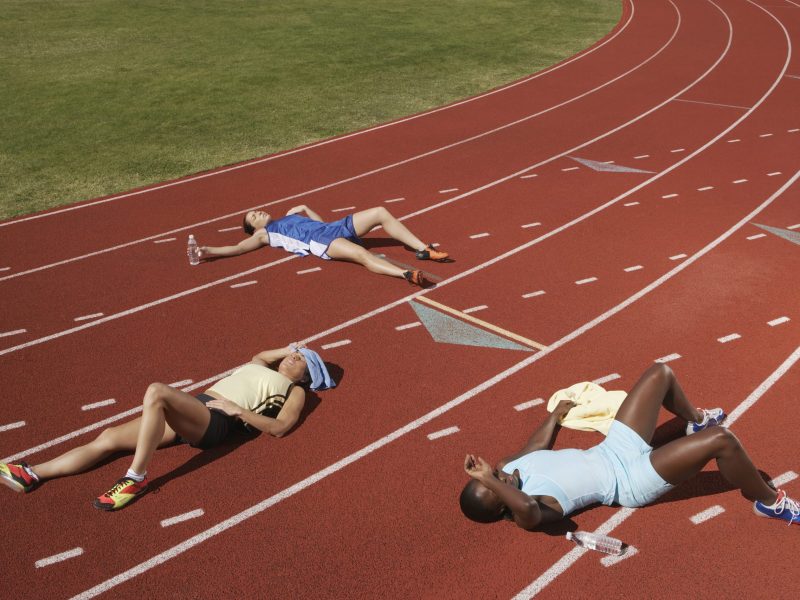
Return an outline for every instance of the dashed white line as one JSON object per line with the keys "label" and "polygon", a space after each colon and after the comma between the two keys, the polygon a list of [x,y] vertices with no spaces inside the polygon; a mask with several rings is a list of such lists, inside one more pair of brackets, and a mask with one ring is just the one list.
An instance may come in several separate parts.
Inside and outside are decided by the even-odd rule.
{"label": "dashed white line", "polygon": [[162,528],[168,527],[178,523],[182,522],[202,516],[205,512],[201,509],[197,509],[192,511],[173,517],[162,520],[160,524]]}
{"label": "dashed white line", "polygon": [[534,178],[538,176],[538,174],[534,173],[532,174],[523,175],[519,178],[523,179],[527,179]]}
{"label": "dashed white line", "polygon": [[757,234],[750,236],[749,236],[745,239],[749,240],[752,240],[759,239],[767,236],[765,235],[767,234],[760,233],[762,234]]}
{"label": "dashed white line", "polygon": [[461,312],[468,314],[480,311],[488,308],[488,306],[486,305],[481,305],[477,306],[465,309]]}
{"label": "dashed white line", "polygon": [[440,190],[439,191],[440,194],[444,194],[454,192],[459,190],[459,188],[450,188],[446,189]]}
{"label": "dashed white line", "polygon": [[78,322],[81,321],[90,320],[96,318],[98,318],[104,316],[104,313],[100,312],[102,313],[96,313],[78,317],[74,318],[74,321]]}
{"label": "dashed white line", "polygon": [[234,227],[230,227],[219,229],[218,228],[218,232],[228,232],[233,231],[240,230],[243,228],[240,226],[232,226]]}
{"label": "dashed white line", "polygon": [[800,229],[800,223],[786,227],[790,230],[795,230]]}
{"label": "dashed white line", "polygon": [[414,322],[394,327],[396,328],[394,329],[400,331],[416,327],[421,326],[421,322],[417,321],[418,322]]}
{"label": "dashed white line", "polygon": [[26,425],[26,421],[20,421],[0,426],[0,432],[2,432],[11,430],[23,427]]}
{"label": "dashed white line", "polygon": [[321,270],[321,267],[316,267],[315,268],[305,269],[307,270],[302,270],[295,272],[299,275],[315,272]]}
{"label": "dashed white line", "polygon": [[794,133],[800,131],[800,129],[796,128],[792,128],[794,129],[788,129],[787,132],[790,133]]}
{"label": "dashed white line", "polygon": [[613,373],[593,380],[594,384],[601,385],[608,382],[616,380],[621,378],[621,375],[617,373]]}
{"label": "dashed white line", "polygon": [[324,345],[321,346],[321,349],[325,350],[334,348],[350,344],[352,340],[348,339],[347,339],[339,341]]}
{"label": "dashed white line", "polygon": [[624,272],[631,272],[640,270],[644,269],[642,265],[637,265],[629,267],[628,267],[624,269]]}
{"label": "dashed white line", "polygon": [[538,290],[538,291],[527,293],[522,295],[522,298],[526,298],[525,299],[543,295],[546,293],[544,290]]}
{"label": "dashed white line", "polygon": [[394,203],[402,201],[406,200],[405,199],[404,197],[398,197],[400,198],[396,198],[385,200],[384,203]]}
{"label": "dashed white line", "polygon": [[487,232],[483,232],[485,233],[481,233],[472,235],[469,236],[470,239],[474,239],[486,237],[490,236],[491,235]]}
{"label": "dashed white line", "polygon": [[109,399],[85,405],[84,404],[81,408],[82,411],[87,411],[106,406],[112,405],[116,403],[116,399]]}
{"label": "dashed white line", "polygon": [[229,287],[233,289],[244,287],[252,285],[257,284],[257,280],[252,280],[250,281],[244,282],[230,285]]}
{"label": "dashed white line", "polygon": [[7,271],[11,269],[11,267],[0,267],[0,272]]}
{"label": "dashed white line", "polygon": [[634,156],[633,158],[638,160],[639,159],[649,158],[650,156],[649,154],[646,154],[642,155]]}
{"label": "dashed white line", "polygon": [[744,183],[748,181],[747,179],[737,179],[739,180],[735,180],[731,183],[735,184],[739,184]]}
{"label": "dashed white line", "polygon": [[82,548],[78,547],[68,551],[46,558],[35,561],[35,567],[40,568],[48,566],[80,555],[84,552]]}
{"label": "dashed white line", "polygon": [[774,486],[778,487],[790,482],[798,478],[798,474],[792,471],[789,471],[777,477],[776,477],[771,481]]}
{"label": "dashed white line", "polygon": [[539,222],[533,222],[535,223],[530,223],[522,225],[521,228],[530,228],[539,226],[542,224]]}
{"label": "dashed white line", "polygon": [[678,148],[670,150],[671,153],[675,153],[684,152],[685,150],[685,148]]}
{"label": "dashed white line", "polygon": [[697,191],[706,191],[714,189],[714,187],[712,186],[705,186],[703,187],[697,188]]}
{"label": "dashed white line", "polygon": [[715,517],[725,512],[725,509],[719,505],[715,505],[690,517],[690,520],[696,525],[702,523]]}
{"label": "dashed white line", "polygon": [[667,199],[676,197],[679,195],[676,193],[669,193],[671,194],[662,195],[662,199]]}
{"label": "dashed white line", "polygon": [[633,202],[625,203],[624,206],[627,207],[638,205],[641,204],[637,201],[635,201]]}
{"label": "dashed white line", "polygon": [[180,388],[184,387],[193,383],[193,379],[185,379],[187,380],[182,380],[167,384],[171,387],[176,388]]}
{"label": "dashed white line", "polygon": [[562,168],[561,171],[564,172],[577,170],[580,168],[576,166],[572,166],[574,167]]}
{"label": "dashed white line", "polygon": [[665,363],[681,358],[681,354],[674,353],[662,357],[655,360],[654,362],[659,363]]}
{"label": "dashed white line", "polygon": [[592,277],[588,278],[576,281],[575,282],[576,285],[581,285],[593,282],[598,280],[598,278],[596,277]]}
{"label": "dashed white line", "polygon": [[600,559],[601,564],[605,567],[609,567],[622,561],[632,557],[638,553],[638,549],[633,546],[628,546],[625,550],[622,555],[609,555],[604,557]]}
{"label": "dashed white line", "polygon": [[741,335],[737,333],[733,333],[722,337],[717,340],[720,343],[727,343],[734,340],[742,338],[741,337]]}
{"label": "dashed white line", "polygon": [[771,172],[766,175],[770,177],[781,175],[783,173],[779,172]]}
{"label": "dashed white line", "polygon": [[670,255],[669,260],[678,260],[686,257],[688,255],[684,254],[676,254],[678,255],[671,256]]}
{"label": "dashed white line", "polygon": [[451,435],[460,431],[457,426],[453,426],[439,431],[428,434],[427,437],[429,440],[433,440],[450,435]]}
{"label": "dashed white line", "polygon": [[603,164],[613,164],[616,162],[613,160],[609,160],[607,161],[603,161],[602,165]]}
{"label": "dashed white line", "polygon": [[764,138],[773,136],[773,133],[764,133],[759,135],[760,138]]}
{"label": "dashed white line", "polygon": [[736,143],[742,141],[739,139],[731,139],[726,141],[729,143]]}
{"label": "dashed white line", "polygon": [[10,331],[0,333],[0,337],[6,337],[25,333],[28,331],[25,329],[20,329],[16,330]]}
{"label": "dashed white line", "polygon": [[791,320],[789,319],[791,318],[784,316],[777,318],[768,322],[767,324],[772,327],[785,323]]}
{"label": "dashed white line", "polygon": [[513,407],[517,412],[521,411],[543,404],[544,400],[541,398],[537,398],[532,400],[521,403]]}
{"label": "dashed white line", "polygon": [[339,212],[348,211],[352,210],[356,208],[355,206],[347,206],[349,207],[344,207],[333,209],[331,209],[331,212]]}
{"label": "dashed white line", "polygon": [[176,241],[177,238],[173,237],[171,238],[167,238],[155,240],[152,242],[155,244],[167,243],[169,242]]}

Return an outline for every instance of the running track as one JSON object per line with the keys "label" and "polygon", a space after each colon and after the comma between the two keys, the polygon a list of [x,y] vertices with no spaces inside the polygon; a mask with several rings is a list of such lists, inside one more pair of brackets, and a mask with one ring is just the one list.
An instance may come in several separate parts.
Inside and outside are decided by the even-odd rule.
{"label": "running track", "polygon": [[[799,230],[800,68],[794,51],[800,41],[800,5],[787,0],[626,0],[620,24],[603,41],[560,65],[476,98],[365,131],[183,180],[0,223],[0,282],[4,300],[0,328],[0,456],[39,462],[89,439],[106,423],[136,414],[146,384],[157,380],[197,390],[262,349],[305,338],[314,347],[348,341],[323,353],[343,370],[341,386],[312,401],[300,427],[280,441],[261,438],[201,455],[183,445],[159,452],[151,470],[157,491],[119,514],[97,514],[88,503],[127,468],[127,458],[114,460],[84,475],[49,482],[29,497],[3,493],[3,559],[7,597],[91,597],[106,592],[125,597],[498,597],[783,597],[790,596],[798,546],[796,530],[751,518],[749,504],[722,483],[713,467],[645,510],[597,507],[572,517],[580,529],[612,531],[637,550],[611,566],[563,541],[564,528],[532,535],[508,525],[476,526],[462,518],[457,507],[465,451],[496,460],[518,448],[543,416],[542,405],[517,411],[514,407],[580,380],[608,379],[607,388],[628,389],[650,361],[668,359],[697,405],[738,409],[732,426],[763,470],[798,494],[794,398],[798,384],[800,299],[794,285],[800,262],[798,246],[752,224]],[[302,202],[329,218],[386,202],[421,238],[442,243],[457,262],[426,267],[444,280],[424,296],[459,310],[482,307],[475,316],[548,346],[537,354],[434,343],[423,327],[396,329],[417,319],[408,302],[418,291],[347,265],[298,259],[269,250],[189,269],[183,248],[188,231],[204,243],[235,243],[242,212],[265,205],[278,214]],[[376,234],[374,250],[409,263],[414,257]],[[557,445],[591,446],[598,437],[564,429]],[[597,172],[572,157],[631,167],[647,172]],[[37,561],[73,550],[74,557],[38,568]],[[161,520],[202,511],[201,515],[164,528]],[[696,525],[690,518],[713,507],[717,515]],[[663,439],[680,427],[664,415]],[[459,431],[431,440],[427,435],[453,427]]]}

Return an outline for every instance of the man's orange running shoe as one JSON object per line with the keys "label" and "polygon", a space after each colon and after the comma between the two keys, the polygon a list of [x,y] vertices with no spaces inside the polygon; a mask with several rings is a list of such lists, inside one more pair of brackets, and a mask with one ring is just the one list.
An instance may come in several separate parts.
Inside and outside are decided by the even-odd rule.
{"label": "man's orange running shoe", "polygon": [[123,477],[117,481],[113,487],[108,491],[94,500],[93,505],[95,508],[106,511],[114,511],[122,509],[147,490],[148,483],[146,478],[140,483],[129,477]]}
{"label": "man's orange running shoe", "polygon": [[416,252],[416,258],[420,260],[426,260],[441,261],[447,259],[450,255],[446,252],[435,249],[432,245],[427,245],[424,249]]}
{"label": "man's orange running shoe", "polygon": [[416,285],[422,288],[427,283],[422,272],[419,270],[410,270],[403,273],[404,278],[411,284]]}

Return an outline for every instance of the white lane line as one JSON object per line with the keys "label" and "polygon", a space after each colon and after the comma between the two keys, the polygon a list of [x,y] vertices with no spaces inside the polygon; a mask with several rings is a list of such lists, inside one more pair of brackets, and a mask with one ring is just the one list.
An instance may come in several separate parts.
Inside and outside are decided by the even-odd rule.
{"label": "white lane line", "polygon": [[641,204],[637,201],[635,201],[633,202],[625,203],[624,206],[627,207],[638,205]]}
{"label": "white lane line", "polygon": [[321,267],[316,267],[314,268],[313,268],[302,270],[295,272],[299,275],[306,274],[318,271],[321,271]]}
{"label": "white lane line", "polygon": [[600,559],[601,564],[605,567],[609,567],[614,565],[635,555],[638,554],[638,549],[633,546],[628,546],[625,550],[623,554],[619,555],[609,555],[604,557]]}
{"label": "white lane line", "polygon": [[253,280],[249,281],[240,283],[232,284],[229,287],[233,289],[244,287],[252,285],[257,284],[257,280]]}
{"label": "white lane line", "polygon": [[441,194],[444,194],[454,192],[459,190],[459,188],[451,188],[447,189],[439,190],[440,195]]}
{"label": "white lane line", "polygon": [[[314,143],[295,149],[215,171],[171,182],[155,187],[119,195],[59,210],[32,216],[4,223],[0,223],[0,227],[51,216],[64,212],[80,209],[158,190],[171,187],[249,167],[289,156],[315,148],[331,144],[428,116],[497,94],[530,82],[564,67],[593,53],[610,42],[618,36],[626,29],[633,19],[633,10],[631,10],[627,20],[617,31],[597,45],[563,62],[550,67],[523,79],[454,103],[390,122],[378,125],[359,131]],[[607,83],[612,83],[628,73],[624,74]],[[677,29],[668,42],[675,37]],[[646,61],[650,61],[655,55]]]}
{"label": "white lane line", "polygon": [[5,337],[26,333],[28,331],[25,329],[19,329],[17,330],[10,331],[4,332],[0,332],[0,338]]}
{"label": "white lane line", "polygon": [[744,183],[748,181],[747,179],[740,179],[732,181],[733,184],[739,184]]}
{"label": "white lane line", "polygon": [[788,228],[786,229],[795,230],[800,229],[800,223],[786,227]]}
{"label": "white lane line", "polygon": [[485,233],[481,233],[472,235],[469,236],[470,239],[476,239],[490,236],[491,235],[487,232],[483,232]]}
{"label": "white lane line", "polygon": [[798,474],[792,471],[789,471],[785,473],[772,479],[771,482],[775,487],[779,487],[794,480],[798,478]]}
{"label": "white lane line", "polygon": [[646,154],[642,155],[634,156],[633,158],[638,160],[639,159],[649,158],[650,156],[649,154]]}
{"label": "white lane line", "polygon": [[609,160],[607,161],[603,161],[602,165],[603,164],[613,164],[616,162],[613,160]]}
{"label": "white lane line", "polygon": [[771,172],[766,175],[769,177],[778,176],[782,174],[781,172]]}
{"label": "white lane line", "polygon": [[460,431],[457,426],[453,426],[439,431],[428,434],[427,437],[430,440],[434,440],[443,437],[451,435]]}
{"label": "white lane line", "polygon": [[468,314],[486,309],[488,309],[488,305],[481,305],[477,306],[465,309],[461,312]]}
{"label": "white lane line", "polygon": [[706,191],[714,189],[714,187],[712,186],[705,186],[703,187],[697,188],[697,191]]}
{"label": "white lane line", "polygon": [[596,277],[592,277],[588,278],[576,281],[575,282],[576,285],[582,285],[593,282],[597,281],[599,279]]}
{"label": "white lane line", "polygon": [[766,235],[766,234],[761,233],[763,234],[757,234],[746,237],[747,240],[752,240],[759,239],[767,236]]}
{"label": "white lane line", "polygon": [[386,203],[395,203],[400,202],[405,200],[405,198],[404,197],[400,197],[398,198],[388,199],[383,202]]}
{"label": "white lane line", "polygon": [[[4,425],[0,425],[0,432],[2,432],[20,428],[26,425],[25,420],[16,422]],[[3,461],[6,462],[8,461]]]}
{"label": "white lane line", "polygon": [[677,153],[684,152],[685,150],[685,148],[678,148],[670,150],[671,153]]}
{"label": "white lane line", "polygon": [[539,222],[532,222],[534,223],[530,223],[522,225],[521,228],[530,228],[539,226],[542,224]]}
{"label": "white lane line", "polygon": [[88,315],[78,317],[74,318],[75,323],[76,322],[94,319],[100,317],[104,316],[104,313],[100,312],[101,313],[96,313]]}
{"label": "white lane line", "polygon": [[532,400],[531,400],[518,404],[513,407],[518,412],[540,405],[544,403],[544,400],[541,398],[537,398]]}
{"label": "white lane line", "polygon": [[197,518],[204,515],[203,509],[197,509],[180,515],[162,520],[160,523],[161,527],[164,528],[171,526],[178,523]]}
{"label": "white lane line", "polygon": [[788,129],[787,132],[790,133],[794,133],[800,131],[800,129],[796,128],[792,128],[794,129]]}
{"label": "white lane line", "polygon": [[38,568],[45,567],[83,554],[84,550],[78,547],[62,553],[42,559],[35,561],[35,567]]}
{"label": "white lane line", "polygon": [[676,254],[678,255],[671,256],[670,255],[669,260],[675,261],[686,257],[688,255],[684,254]]}
{"label": "white lane line", "polygon": [[672,353],[672,354],[667,355],[657,359],[656,358],[654,362],[659,363],[666,363],[681,358],[681,355],[676,353]]}
{"label": "white lane line", "polygon": [[773,136],[773,133],[764,133],[759,135],[760,138],[764,138]]}
{"label": "white lane line", "polygon": [[693,524],[697,525],[713,518],[725,512],[725,510],[722,506],[718,505],[714,505],[709,508],[694,515],[690,519]]}
{"label": "white lane line", "polygon": [[[677,101],[684,102],[699,104],[722,107],[742,109],[743,110],[751,111],[755,107],[750,107],[735,105],[726,104],[710,102],[699,101],[695,100],[677,99]],[[734,141],[739,141],[738,139]]]}
{"label": "white lane line", "polygon": [[109,399],[88,404],[82,406],[81,409],[83,411],[87,411],[106,406],[112,405],[116,403],[116,400],[112,398],[113,399]]}
{"label": "white lane line", "polygon": [[400,331],[420,326],[423,324],[421,322],[417,321],[418,322],[414,322],[398,326],[395,327],[396,330]]}
{"label": "white lane line", "polygon": [[601,385],[621,378],[621,375],[617,373],[613,373],[593,380],[594,384]]}
{"label": "white lane line", "polygon": [[242,230],[242,226],[232,226],[234,227],[230,227],[219,229],[218,228],[218,232],[228,232]]}
{"label": "white lane line", "polygon": [[662,199],[667,199],[676,197],[679,195],[676,193],[669,193],[671,194],[662,195]]}
{"label": "white lane line", "polygon": [[348,211],[352,210],[356,208],[355,206],[347,206],[349,207],[344,207],[333,209],[331,209],[331,212],[341,212]]}
{"label": "white lane line", "polygon": [[530,174],[528,174],[520,176],[520,179],[529,179],[538,177],[538,174],[534,173]]}
{"label": "white lane line", "polygon": [[777,318],[766,323],[770,326],[773,327],[787,322],[791,320],[789,319],[791,318],[784,316]]}
{"label": "white lane line", "polygon": [[717,341],[720,343],[727,343],[734,340],[742,338],[741,337],[741,335],[737,333],[733,333],[720,338],[719,337]]}
{"label": "white lane line", "polygon": [[334,348],[350,344],[351,340],[347,339],[327,344],[321,346],[321,349],[325,350]]}
{"label": "white lane line", "polygon": [[158,244],[167,243],[171,242],[176,241],[177,238],[173,237],[172,238],[158,239],[153,241],[154,244]]}
{"label": "white lane line", "polygon": [[193,379],[185,379],[187,380],[183,380],[177,381],[169,384],[168,383],[169,387],[178,388],[182,388],[193,383]]}
{"label": "white lane line", "polygon": [[562,168],[561,171],[564,172],[565,172],[577,170],[580,168],[576,166],[572,166],[574,167]]}
{"label": "white lane line", "polygon": [[7,271],[11,269],[11,267],[0,267],[0,272]]}
{"label": "white lane line", "polygon": [[522,298],[526,298],[525,299],[543,295],[546,293],[544,290],[538,290],[538,291],[527,293],[522,295]]}
{"label": "white lane line", "polygon": [[624,269],[623,268],[624,272],[632,272],[644,269],[642,265],[636,265],[634,266],[628,267]]}
{"label": "white lane line", "polygon": [[736,143],[742,141],[739,139],[731,139],[726,141],[729,143]]}

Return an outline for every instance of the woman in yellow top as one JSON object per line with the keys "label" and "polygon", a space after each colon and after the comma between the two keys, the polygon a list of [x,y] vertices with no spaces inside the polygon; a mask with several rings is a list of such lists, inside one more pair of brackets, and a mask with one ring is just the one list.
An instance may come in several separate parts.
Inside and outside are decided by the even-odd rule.
{"label": "woman in yellow top", "polygon": [[150,384],[144,396],[142,416],[125,424],[104,430],[94,441],[69,451],[50,461],[34,466],[22,462],[6,464],[0,462],[0,481],[16,491],[30,492],[47,479],[80,473],[118,451],[135,451],[130,470],[109,491],[94,500],[94,507],[103,510],[119,510],[147,491],[147,468],[157,448],[184,441],[201,449],[211,448],[222,442],[237,425],[281,437],[297,423],[305,402],[305,391],[298,383],[308,382],[313,390],[334,386],[320,357],[312,350],[293,346],[265,351],[254,356],[251,362],[241,367],[196,397],[161,383]]}

